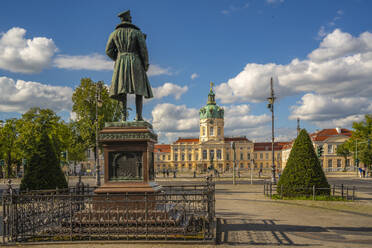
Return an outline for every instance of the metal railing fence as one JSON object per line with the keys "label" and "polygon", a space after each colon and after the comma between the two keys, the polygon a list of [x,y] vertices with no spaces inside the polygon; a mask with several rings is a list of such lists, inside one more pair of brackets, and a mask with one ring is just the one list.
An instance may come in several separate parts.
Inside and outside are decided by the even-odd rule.
{"label": "metal railing fence", "polygon": [[62,190],[42,191],[16,192],[10,189],[3,195],[2,202],[3,206],[2,237],[2,243],[55,241],[108,240],[188,240],[207,242],[214,242],[216,225],[215,216],[215,184],[211,178],[207,178],[206,183],[196,185],[166,186],[156,193],[142,193],[108,194],[100,195],[92,193],[94,188],[81,186]]}
{"label": "metal railing fence", "polygon": [[279,186],[275,185],[270,182],[264,181],[264,195],[270,197],[270,199],[273,195],[277,195],[279,198],[288,197],[308,197],[316,200],[318,196],[322,196],[326,198],[329,197],[333,197],[334,199],[338,197],[343,200],[349,200],[354,201],[356,198],[356,186],[349,186],[341,184],[342,185],[330,185],[330,187],[315,187],[315,184],[311,187],[291,187],[290,190],[286,190],[283,185]]}

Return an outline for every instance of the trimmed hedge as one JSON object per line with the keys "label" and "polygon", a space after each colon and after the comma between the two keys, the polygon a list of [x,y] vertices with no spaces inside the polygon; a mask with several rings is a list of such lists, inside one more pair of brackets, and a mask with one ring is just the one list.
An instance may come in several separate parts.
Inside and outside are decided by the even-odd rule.
{"label": "trimmed hedge", "polygon": [[59,164],[60,164],[53,146],[47,133],[43,132],[36,146],[35,153],[31,157],[20,186],[20,191],[29,190],[53,189],[60,188],[58,189],[66,188],[68,186],[64,175]]}
{"label": "trimmed hedge", "polygon": [[314,184],[317,189],[315,195],[329,195],[330,191],[330,186],[328,183],[313,146],[311,139],[305,129],[302,129],[294,143],[285,168],[278,183],[277,188],[278,193],[284,196],[289,196],[309,195],[313,194],[312,189]]}

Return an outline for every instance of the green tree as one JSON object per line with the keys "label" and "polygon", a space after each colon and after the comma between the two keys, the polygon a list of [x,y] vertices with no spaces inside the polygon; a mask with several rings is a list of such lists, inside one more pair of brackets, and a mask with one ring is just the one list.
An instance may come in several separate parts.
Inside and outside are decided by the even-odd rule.
{"label": "green tree", "polygon": [[13,164],[18,162],[19,156],[20,150],[19,152],[19,147],[17,145],[18,135],[17,128],[16,128],[18,120],[16,119],[8,119],[0,130],[0,134],[1,150],[0,152],[5,161],[5,176],[9,178],[10,177],[14,176],[14,171],[12,170],[12,166]]}
{"label": "green tree", "polygon": [[322,190],[317,190],[315,194],[329,194],[329,185],[326,178],[314,149],[311,139],[305,129],[302,129],[295,141],[292,148],[285,168],[278,183],[278,193],[280,193],[284,196],[296,196],[294,195],[312,194],[312,188],[315,184],[315,188],[322,188]]}
{"label": "green tree", "polygon": [[70,135],[69,138],[69,145],[67,150],[68,152],[68,160],[73,162],[74,166],[74,173],[76,173],[76,166],[77,162],[79,162],[85,160],[86,158],[85,152],[87,148],[79,132],[77,122],[71,121],[69,124]]}
{"label": "green tree", "polygon": [[368,114],[370,115],[365,115],[365,120],[358,122],[353,122],[353,132],[351,138],[347,141],[347,145],[350,151],[352,151],[354,155],[354,159],[356,159],[356,148],[358,151],[358,159],[365,165],[371,167],[372,163],[372,150],[370,142],[372,142],[372,114]]}
{"label": "green tree", "polygon": [[[76,128],[81,138],[84,143],[84,147],[93,148],[95,156],[96,157],[96,122],[98,120],[99,131],[103,128],[105,122],[109,122],[118,121],[120,117],[120,111],[117,111],[118,102],[110,98],[108,90],[101,82],[94,83],[90,78],[82,78],[79,87],[76,88],[72,96],[73,106],[72,110],[76,115]],[[97,120],[96,121],[96,116],[97,94],[96,96],[97,88],[101,99],[102,105],[103,106],[98,108]]]}
{"label": "green tree", "polygon": [[49,189],[62,188],[66,188],[67,184],[66,179],[61,169],[59,160],[53,143],[49,137],[47,133],[47,129],[44,129],[41,133],[39,138],[36,140],[36,144],[35,148],[32,152],[30,159],[29,164],[26,169],[25,174],[21,182],[20,189],[23,191],[27,189],[32,190]]}
{"label": "green tree", "polygon": [[23,114],[21,118],[17,124],[17,129],[19,134],[18,141],[18,145],[22,153],[22,158],[30,159],[31,155],[35,153],[36,144],[40,138],[41,134],[45,132],[51,140],[51,144],[56,153],[58,160],[61,160],[61,151],[66,151],[69,144],[69,129],[67,124],[53,111],[49,109],[31,108],[30,110]]}
{"label": "green tree", "polygon": [[338,156],[342,156],[344,159],[344,165],[345,163],[344,171],[346,171],[347,159],[347,157],[351,155],[351,153],[349,149],[349,147],[347,143],[343,143],[342,145],[337,146],[336,152]]}

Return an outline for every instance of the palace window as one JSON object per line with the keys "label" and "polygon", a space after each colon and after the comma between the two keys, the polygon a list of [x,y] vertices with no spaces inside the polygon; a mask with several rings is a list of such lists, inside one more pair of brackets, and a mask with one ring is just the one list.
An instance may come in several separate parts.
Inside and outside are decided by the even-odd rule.
{"label": "palace window", "polygon": [[202,127],[202,136],[205,136],[205,127]]}
{"label": "palace window", "polygon": [[210,150],[210,158],[211,160],[214,159],[214,150]]}
{"label": "palace window", "polygon": [[188,154],[188,160],[191,161],[192,159],[192,154]]}
{"label": "palace window", "polygon": [[244,168],[244,166],[242,162],[240,165],[240,168]]}
{"label": "palace window", "polygon": [[181,154],[181,161],[184,161],[185,159],[185,154]]}
{"label": "palace window", "polygon": [[218,136],[221,135],[221,128],[219,126],[217,130],[218,130]]}
{"label": "palace window", "polygon": [[244,160],[244,157],[242,151],[240,154],[240,160]]}
{"label": "palace window", "polygon": [[341,159],[337,159],[337,167],[340,168],[341,166]]}
{"label": "palace window", "polygon": [[333,147],[330,143],[328,146],[328,154],[332,154],[333,152]]}
{"label": "palace window", "polygon": [[350,159],[347,159],[346,162],[346,167],[349,167],[350,165]]}
{"label": "palace window", "polygon": [[220,160],[221,158],[221,151],[219,148],[217,151],[217,159]]}
{"label": "palace window", "polygon": [[196,153],[195,156],[195,160],[197,160],[198,162],[199,158],[198,157],[199,153]]}
{"label": "palace window", "polygon": [[171,160],[171,155],[168,155],[168,160]]}
{"label": "palace window", "polygon": [[250,154],[251,153],[247,153],[247,159],[250,160],[251,159]]}
{"label": "palace window", "polygon": [[203,160],[206,160],[207,158],[207,150],[203,150]]}
{"label": "palace window", "polygon": [[162,160],[165,160],[165,155],[162,155]]}
{"label": "palace window", "polygon": [[263,153],[260,153],[260,159],[263,159]]}
{"label": "palace window", "polygon": [[212,127],[210,127],[210,136],[214,136],[214,128]]}
{"label": "palace window", "polygon": [[226,160],[230,160],[229,157],[229,153],[226,153]]}
{"label": "palace window", "polygon": [[254,159],[257,159],[257,153],[254,153]]}
{"label": "palace window", "polygon": [[329,159],[328,162],[328,168],[332,168],[332,159]]}
{"label": "palace window", "polygon": [[268,159],[269,158],[269,154],[267,153],[265,153],[265,159]]}
{"label": "palace window", "polygon": [[177,161],[178,159],[178,154],[174,154],[174,160]]}

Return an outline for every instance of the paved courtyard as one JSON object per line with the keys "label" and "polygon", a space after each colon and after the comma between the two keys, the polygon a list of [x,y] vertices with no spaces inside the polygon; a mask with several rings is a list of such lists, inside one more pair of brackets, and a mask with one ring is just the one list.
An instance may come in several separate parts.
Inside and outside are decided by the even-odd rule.
{"label": "paved courtyard", "polygon": [[[263,196],[263,186],[257,181],[252,185],[247,181],[237,185],[232,185],[226,181],[219,181],[216,186],[216,213],[221,221],[220,226],[221,230],[220,243],[219,247],[237,246],[242,247],[255,247],[259,246],[268,247],[286,246],[307,247],[372,247],[372,200],[371,187],[372,179],[367,179],[332,177],[329,182],[353,182],[363,188],[364,192],[359,192],[357,196],[362,199],[354,202],[339,202],[287,200],[271,200]],[[176,244],[123,244],[103,242],[104,243],[86,244],[40,245],[39,247],[126,247],[190,247],[190,245]],[[214,247],[214,245],[193,245],[193,247]],[[160,181],[160,183],[171,183],[168,181]],[[179,178],[179,182],[186,182]]]}

